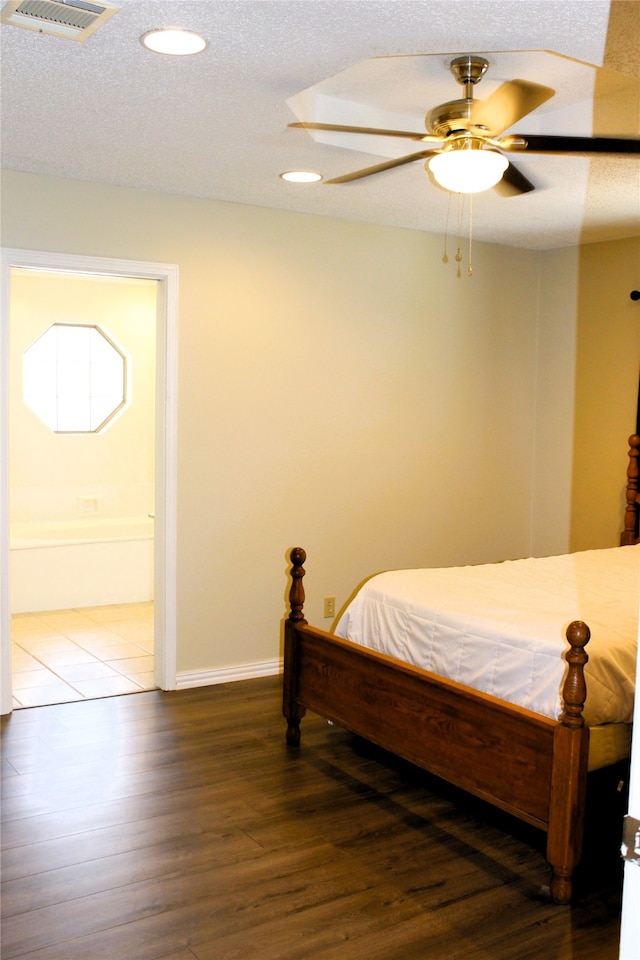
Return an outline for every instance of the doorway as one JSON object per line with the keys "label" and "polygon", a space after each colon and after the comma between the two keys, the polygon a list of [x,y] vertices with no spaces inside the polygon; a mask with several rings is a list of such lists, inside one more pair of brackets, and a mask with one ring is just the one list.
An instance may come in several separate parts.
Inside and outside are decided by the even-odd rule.
{"label": "doorway", "polygon": [[[3,390],[0,432],[1,488],[0,514],[2,665],[2,713],[11,711],[11,613],[40,621],[39,627],[79,646],[86,668],[69,664],[59,671],[80,693],[75,699],[101,695],[90,673],[111,677],[112,693],[128,692],[122,677],[137,671],[128,689],[175,689],[175,450],[177,270],[174,266],[17,251],[2,251],[3,297],[0,342]],[[98,370],[114,372],[116,395],[109,400],[98,388],[91,407],[98,412],[89,424],[64,417],[64,397],[58,411],[50,412],[52,397],[46,398],[46,369],[36,368],[35,396],[21,423],[15,423],[8,388],[15,378],[16,354],[21,363],[26,343],[41,360],[48,348],[47,339],[65,341],[72,332],[79,342],[94,337],[94,352],[109,361]],[[44,299],[59,306],[34,321],[38,329],[29,330],[25,317],[13,320],[25,291],[38,288],[65,291],[60,299],[49,291]],[[69,470],[42,467],[42,448],[55,443],[60,466],[90,462],[83,475],[71,483]],[[139,323],[122,305],[122,295],[133,292],[137,307],[146,300],[154,315]],[[18,455],[19,433],[25,433],[27,427],[39,435]],[[112,468],[119,458],[129,466],[117,483]],[[116,455],[116,438],[129,434],[128,448]],[[14,543],[21,549],[9,552],[11,518],[14,522]],[[96,637],[87,632],[90,615],[97,619]],[[144,381],[155,383],[144,405]],[[69,390],[77,409],[78,384]],[[81,316],[74,312],[74,297],[81,305]],[[138,374],[131,391],[133,363]],[[98,577],[82,575],[97,567]],[[88,461],[82,461],[81,450],[88,451]],[[106,470],[95,473],[101,459]],[[123,396],[116,396],[120,377]]]}

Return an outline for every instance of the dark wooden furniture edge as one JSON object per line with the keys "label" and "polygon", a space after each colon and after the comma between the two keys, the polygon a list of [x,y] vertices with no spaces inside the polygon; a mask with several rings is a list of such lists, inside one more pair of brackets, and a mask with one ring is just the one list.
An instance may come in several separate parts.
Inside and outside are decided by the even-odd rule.
{"label": "dark wooden furniture edge", "polygon": [[581,712],[587,695],[583,668],[588,659],[584,648],[589,639],[589,627],[577,620],[568,627],[568,672],[564,687],[564,708],[559,722],[549,719],[309,626],[303,616],[305,551],[296,547],[291,553],[290,615],[285,624],[285,653],[282,709],[287,722],[287,743],[294,748],[300,744],[300,722],[308,709],[547,832],[547,858],[552,870],[551,895],[556,902],[567,903],[571,898],[573,872],[581,855],[586,794],[589,734]]}
{"label": "dark wooden furniture edge", "polygon": [[640,454],[640,435],[634,434],[629,437],[629,461],[627,469],[626,504],[624,526],[620,539],[620,545],[630,545],[640,542],[640,497],[639,486],[640,466],[639,462]]}

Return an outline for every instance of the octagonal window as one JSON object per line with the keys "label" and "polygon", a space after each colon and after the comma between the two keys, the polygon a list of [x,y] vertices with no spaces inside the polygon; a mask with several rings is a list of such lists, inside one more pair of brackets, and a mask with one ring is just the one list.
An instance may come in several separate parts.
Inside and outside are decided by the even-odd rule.
{"label": "octagonal window", "polygon": [[124,353],[98,325],[54,323],[25,351],[23,359],[23,397],[26,404],[54,433],[96,433],[102,431],[127,404],[127,359]]}

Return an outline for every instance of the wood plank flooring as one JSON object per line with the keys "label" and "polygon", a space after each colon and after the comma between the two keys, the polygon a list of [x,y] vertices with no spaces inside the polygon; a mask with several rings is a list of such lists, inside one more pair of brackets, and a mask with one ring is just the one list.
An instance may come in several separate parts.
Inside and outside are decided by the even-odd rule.
{"label": "wood plank flooring", "polygon": [[21,710],[3,720],[2,957],[7,960],[334,960],[618,960],[621,867],[618,854],[622,807],[603,816],[601,803],[612,804],[608,783],[597,784],[591,817],[593,838],[578,877],[576,902],[569,908],[549,903],[542,836],[309,714],[302,723],[302,744],[298,752],[285,747],[279,678],[267,678],[172,693],[152,692]]}

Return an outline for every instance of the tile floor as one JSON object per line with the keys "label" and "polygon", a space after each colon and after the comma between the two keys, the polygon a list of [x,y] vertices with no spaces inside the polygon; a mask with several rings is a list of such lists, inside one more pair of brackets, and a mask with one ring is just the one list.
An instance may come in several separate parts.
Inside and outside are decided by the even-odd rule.
{"label": "tile floor", "polygon": [[153,675],[153,602],[149,602],[12,615],[11,619],[12,669],[14,708],[18,708],[105,697],[151,689],[155,686]]}

